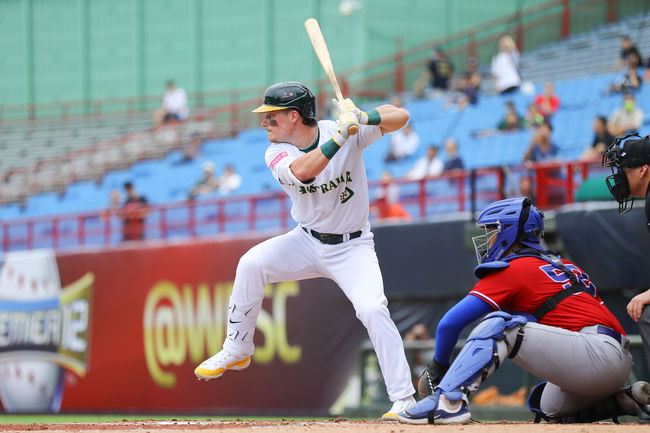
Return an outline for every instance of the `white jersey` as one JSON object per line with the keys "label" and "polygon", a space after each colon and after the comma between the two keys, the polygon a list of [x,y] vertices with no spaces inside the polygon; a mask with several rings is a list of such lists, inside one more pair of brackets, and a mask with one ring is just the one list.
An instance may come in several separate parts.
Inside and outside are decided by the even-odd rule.
{"label": "white jersey", "polygon": [[[297,179],[290,168],[291,163],[302,155],[304,151],[289,143],[275,143],[267,148],[265,156],[266,163],[281,186],[290,197],[292,202],[291,217],[303,227],[323,233],[345,234],[361,230],[368,226],[369,204],[367,178],[361,151],[381,137],[381,131],[379,126],[360,125],[359,133],[350,137],[330,161],[323,171],[316,176],[312,182],[304,183]],[[319,132],[318,147],[332,138],[337,131],[337,123],[330,120],[320,120],[318,124]],[[317,147],[313,147],[311,151],[315,151]]]}
{"label": "white jersey", "polygon": [[514,86],[519,86],[521,83],[521,79],[518,72],[519,62],[519,51],[506,52],[502,51],[497,54],[492,60],[491,69],[492,73],[495,77],[495,84],[496,90],[500,92]]}

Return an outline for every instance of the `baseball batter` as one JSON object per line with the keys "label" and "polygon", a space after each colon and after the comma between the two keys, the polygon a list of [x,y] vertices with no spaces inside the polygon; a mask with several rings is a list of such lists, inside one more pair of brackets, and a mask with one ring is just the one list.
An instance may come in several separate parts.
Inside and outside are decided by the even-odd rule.
{"label": "baseball batter", "polygon": [[[360,110],[348,99],[338,104],[340,115],[338,121],[316,120],[314,94],[300,82],[282,82],[270,86],[265,91],[263,104],[252,112],[265,113],[260,125],[266,129],[270,144],[265,155],[266,164],[292,201],[291,216],[299,225],[292,231],[260,243],[247,252],[239,261],[228,311],[227,335],[222,350],[195,368],[197,378],[207,380],[219,378],[226,370],[241,370],[247,367],[254,351],[253,336],[266,284],[322,277],[334,280],[353,304],[357,316],[366,328],[377,355],[389,396],[394,405],[381,419],[396,421],[396,414],[412,406],[414,390],[400,335],[390,317],[368,217],[369,211],[367,180],[362,154],[363,150],[384,134],[401,128],[408,121],[408,112],[391,105],[383,105],[366,113]],[[348,127],[359,126],[359,134],[348,136]]]}
{"label": "baseball batter", "polygon": [[[528,398],[528,405],[538,422],[542,419],[558,422],[591,422],[623,415],[638,415],[650,400],[650,384],[641,381],[623,389],[632,368],[632,358],[628,349],[629,342],[618,321],[604,305],[588,275],[576,265],[547,251],[539,245],[543,231],[543,214],[526,198],[514,198],[493,203],[486,208],[478,219],[478,227],[485,229],[485,234],[473,238],[479,264],[474,272],[479,280],[469,294],[445,314],[437,329],[434,360],[421,377],[418,388],[423,399],[412,408],[398,414],[398,419],[403,423],[424,424],[428,423],[455,424],[469,422],[468,395],[476,391],[483,380],[509,358],[529,372],[546,380],[534,387]],[[450,366],[451,353],[461,331],[467,325],[491,311],[470,334],[464,347]]]}

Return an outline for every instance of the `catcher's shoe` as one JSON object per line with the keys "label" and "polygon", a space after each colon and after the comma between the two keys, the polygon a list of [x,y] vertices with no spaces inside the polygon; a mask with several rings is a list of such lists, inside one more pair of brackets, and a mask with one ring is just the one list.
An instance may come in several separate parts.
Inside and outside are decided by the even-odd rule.
{"label": "catcher's shoe", "polygon": [[631,415],[637,415],[642,413],[649,414],[648,409],[648,405],[650,405],[650,383],[643,381],[638,381],[624,388],[624,395],[628,397],[636,403],[636,408],[633,404],[631,409],[629,406],[629,402],[627,405],[619,399],[619,403],[624,411]]}
{"label": "catcher's shoe", "polygon": [[413,397],[410,396],[405,398],[395,401],[392,406],[390,410],[386,413],[381,416],[381,421],[387,422],[397,422],[397,414],[402,411],[406,410],[412,407],[416,403]]}
{"label": "catcher's shoe", "polygon": [[471,418],[468,408],[466,397],[463,395],[463,399],[456,401],[450,401],[442,394],[440,389],[437,389],[434,394],[425,398],[409,409],[398,413],[397,418],[401,423],[416,424],[464,424],[469,422]]}
{"label": "catcher's shoe", "polygon": [[206,381],[221,377],[226,370],[232,370],[239,371],[247,368],[250,364],[250,356],[242,359],[238,358],[224,350],[222,350],[215,355],[201,363],[195,370],[195,374],[199,380],[203,379]]}

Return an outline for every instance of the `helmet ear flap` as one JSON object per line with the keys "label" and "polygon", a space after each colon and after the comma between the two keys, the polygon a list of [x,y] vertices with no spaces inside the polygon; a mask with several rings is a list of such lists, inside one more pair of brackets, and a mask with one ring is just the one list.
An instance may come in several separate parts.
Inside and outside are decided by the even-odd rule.
{"label": "helmet ear flap", "polygon": [[530,209],[532,205],[532,200],[529,198],[525,198],[522,203],[522,209],[519,217],[518,224],[517,234],[516,236],[515,243],[520,241],[524,237],[524,233],[525,225],[527,222],[530,215]]}

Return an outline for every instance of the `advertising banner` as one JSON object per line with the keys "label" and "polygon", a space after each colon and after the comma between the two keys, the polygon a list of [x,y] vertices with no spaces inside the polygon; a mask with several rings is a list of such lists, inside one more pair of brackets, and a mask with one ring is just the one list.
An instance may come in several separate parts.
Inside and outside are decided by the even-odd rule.
{"label": "advertising banner", "polygon": [[[239,257],[263,238],[181,244],[135,245],[109,250],[55,255],[51,252],[30,252],[6,256],[0,274],[0,385],[3,407],[7,412],[112,411],[233,413],[249,412],[324,413],[339,395],[356,365],[359,344],[366,335],[348,300],[332,281],[321,279],[267,285],[255,336],[256,350],[250,367],[242,372],[228,372],[220,379],[207,382],[197,380],[192,371],[200,362],[220,350],[225,335],[227,306]],[[31,382],[34,388],[31,394],[23,392]]]}
{"label": "advertising banner", "polygon": [[0,273],[0,398],[6,411],[13,412],[57,412],[61,405],[65,368],[80,377],[86,376],[88,361],[88,336],[90,301],[93,278],[92,273],[80,273],[79,278],[70,281],[62,288],[55,256],[51,249],[10,253],[3,257]]}

